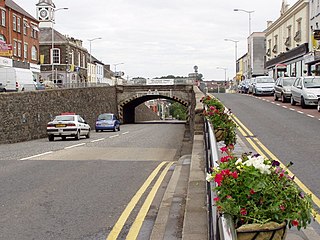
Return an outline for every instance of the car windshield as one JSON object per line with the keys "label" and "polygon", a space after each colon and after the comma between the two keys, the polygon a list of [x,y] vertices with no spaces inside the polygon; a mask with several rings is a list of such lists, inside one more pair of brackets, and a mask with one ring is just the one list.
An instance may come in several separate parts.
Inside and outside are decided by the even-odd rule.
{"label": "car windshield", "polygon": [[98,120],[112,120],[112,115],[110,114],[102,114],[98,116]]}
{"label": "car windshield", "polygon": [[274,83],[274,79],[272,78],[256,78],[256,82],[259,83]]}
{"label": "car windshield", "polygon": [[293,85],[293,83],[295,79],[296,78],[287,78],[283,79],[283,86],[289,86]]}
{"label": "car windshield", "polygon": [[313,77],[311,78],[305,78],[304,81],[304,86],[307,88],[320,88],[320,77]]}
{"label": "car windshield", "polygon": [[74,121],[74,116],[62,115],[58,115],[60,116],[56,116],[54,120],[57,121]]}

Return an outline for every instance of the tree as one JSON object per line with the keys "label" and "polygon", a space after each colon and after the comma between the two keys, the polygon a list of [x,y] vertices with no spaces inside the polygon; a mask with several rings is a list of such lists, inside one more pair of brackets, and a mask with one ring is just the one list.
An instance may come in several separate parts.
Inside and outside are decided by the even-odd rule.
{"label": "tree", "polygon": [[182,120],[186,120],[187,118],[187,108],[181,104],[177,102],[175,102],[171,104],[170,108],[169,112],[170,110],[170,115],[174,117],[175,119]]}

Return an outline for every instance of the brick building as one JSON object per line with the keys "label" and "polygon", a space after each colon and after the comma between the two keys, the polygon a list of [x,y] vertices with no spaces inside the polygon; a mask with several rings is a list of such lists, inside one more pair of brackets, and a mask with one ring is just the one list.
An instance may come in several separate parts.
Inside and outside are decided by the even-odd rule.
{"label": "brick building", "polygon": [[0,67],[13,67],[29,69],[33,71],[35,79],[37,79],[40,73],[39,56],[39,21],[32,16],[12,0],[0,0],[0,49]]}

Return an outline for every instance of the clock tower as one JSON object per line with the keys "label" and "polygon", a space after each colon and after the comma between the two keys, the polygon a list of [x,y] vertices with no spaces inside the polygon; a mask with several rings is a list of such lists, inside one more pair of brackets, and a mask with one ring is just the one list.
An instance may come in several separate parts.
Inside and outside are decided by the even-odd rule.
{"label": "clock tower", "polygon": [[52,0],[39,0],[39,2],[40,3],[36,4],[37,10],[37,18],[39,21],[40,22],[39,25],[40,28],[49,28],[53,27],[54,19],[54,12],[55,6]]}

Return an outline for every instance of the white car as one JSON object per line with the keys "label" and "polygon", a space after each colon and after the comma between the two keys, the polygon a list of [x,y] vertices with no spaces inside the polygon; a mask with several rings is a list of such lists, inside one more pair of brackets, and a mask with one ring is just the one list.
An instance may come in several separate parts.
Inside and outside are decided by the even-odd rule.
{"label": "white car", "polygon": [[57,116],[51,121],[47,124],[47,133],[49,141],[54,141],[55,136],[56,137],[61,137],[63,141],[64,140],[68,137],[75,137],[76,141],[80,139],[80,136],[84,136],[87,138],[91,137],[90,136],[90,127],[84,119],[79,115],[77,115],[73,113],[64,113],[62,114]]}
{"label": "white car", "polygon": [[300,77],[296,78],[296,79],[291,87],[291,104],[294,105],[297,103],[300,103],[301,107],[304,108],[309,105],[312,106],[317,106],[318,104],[318,100],[320,97],[320,76],[308,76],[304,77]]}

